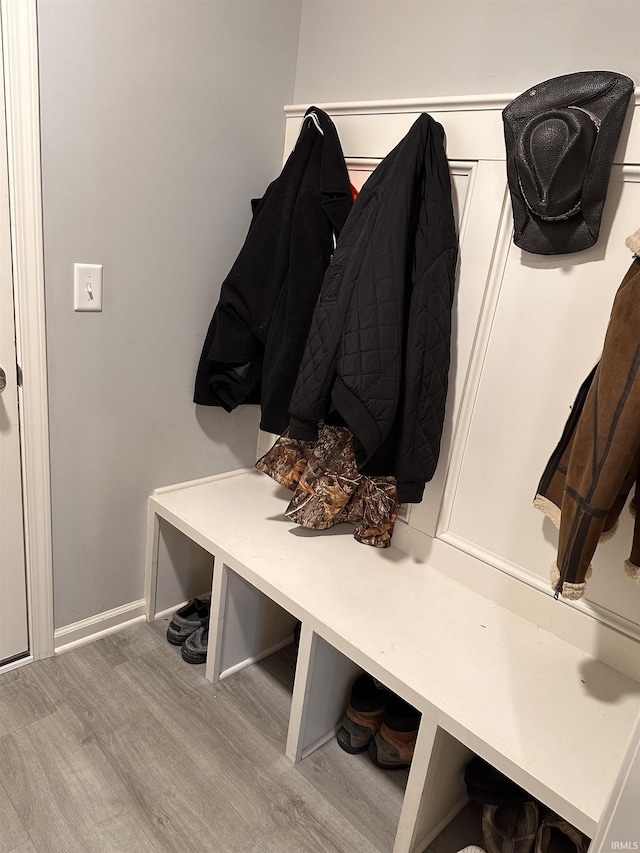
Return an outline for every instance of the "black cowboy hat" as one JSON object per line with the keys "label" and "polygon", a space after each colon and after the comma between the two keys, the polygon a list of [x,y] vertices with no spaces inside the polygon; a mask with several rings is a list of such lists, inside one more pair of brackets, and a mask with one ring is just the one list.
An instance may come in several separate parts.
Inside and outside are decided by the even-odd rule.
{"label": "black cowboy hat", "polygon": [[584,250],[597,241],[614,156],[630,98],[634,88],[634,82],[626,76],[608,71],[587,71],[557,77],[536,85],[510,102],[503,112],[507,160],[507,174],[513,208],[515,244],[526,251],[539,254],[563,254]]}

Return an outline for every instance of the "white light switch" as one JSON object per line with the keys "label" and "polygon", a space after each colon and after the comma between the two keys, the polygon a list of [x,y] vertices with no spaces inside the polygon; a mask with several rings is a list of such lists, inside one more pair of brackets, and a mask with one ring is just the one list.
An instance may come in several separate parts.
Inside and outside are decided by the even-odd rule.
{"label": "white light switch", "polygon": [[74,310],[78,312],[85,311],[102,312],[102,265],[92,264],[83,264],[75,263],[74,268]]}

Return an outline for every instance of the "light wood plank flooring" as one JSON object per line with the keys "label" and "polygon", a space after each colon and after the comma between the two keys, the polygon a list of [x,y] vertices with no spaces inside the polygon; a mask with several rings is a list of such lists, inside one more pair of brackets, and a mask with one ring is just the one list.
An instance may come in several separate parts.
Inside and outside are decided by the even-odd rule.
{"label": "light wood plank flooring", "polygon": [[[384,853],[392,848],[407,772],[383,772],[373,766],[366,755],[348,756],[332,741],[295,767],[284,755],[296,647],[292,646],[213,687],[204,677],[204,667],[187,665],[164,637],[166,622],[139,625],[70,652],[0,675],[0,853],[243,853],[247,851],[274,853]],[[479,816],[471,805],[429,848],[430,853],[455,853],[467,844],[480,843]]]}

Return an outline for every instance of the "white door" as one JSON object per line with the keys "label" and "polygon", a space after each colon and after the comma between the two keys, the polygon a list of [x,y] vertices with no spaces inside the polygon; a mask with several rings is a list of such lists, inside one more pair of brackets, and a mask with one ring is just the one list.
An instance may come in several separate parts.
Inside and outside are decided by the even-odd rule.
{"label": "white door", "polygon": [[0,387],[0,458],[0,664],[28,653],[27,605],[21,479],[20,438],[18,420],[18,392],[16,358],[16,340],[13,295],[5,116],[4,88],[0,63]]}

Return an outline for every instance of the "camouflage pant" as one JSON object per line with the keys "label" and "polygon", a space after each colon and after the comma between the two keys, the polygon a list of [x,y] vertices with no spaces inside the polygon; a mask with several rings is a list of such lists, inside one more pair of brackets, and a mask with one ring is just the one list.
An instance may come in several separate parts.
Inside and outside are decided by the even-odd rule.
{"label": "camouflage pant", "polygon": [[352,436],[348,428],[322,425],[317,442],[306,442],[290,439],[286,433],[277,440],[275,444],[255,465],[258,470],[269,475],[277,482],[295,492],[285,512],[287,517],[304,527],[321,530],[346,521],[355,525],[354,536],[359,542],[381,548],[389,547],[398,509],[395,477],[369,477],[358,473],[352,443]]}

